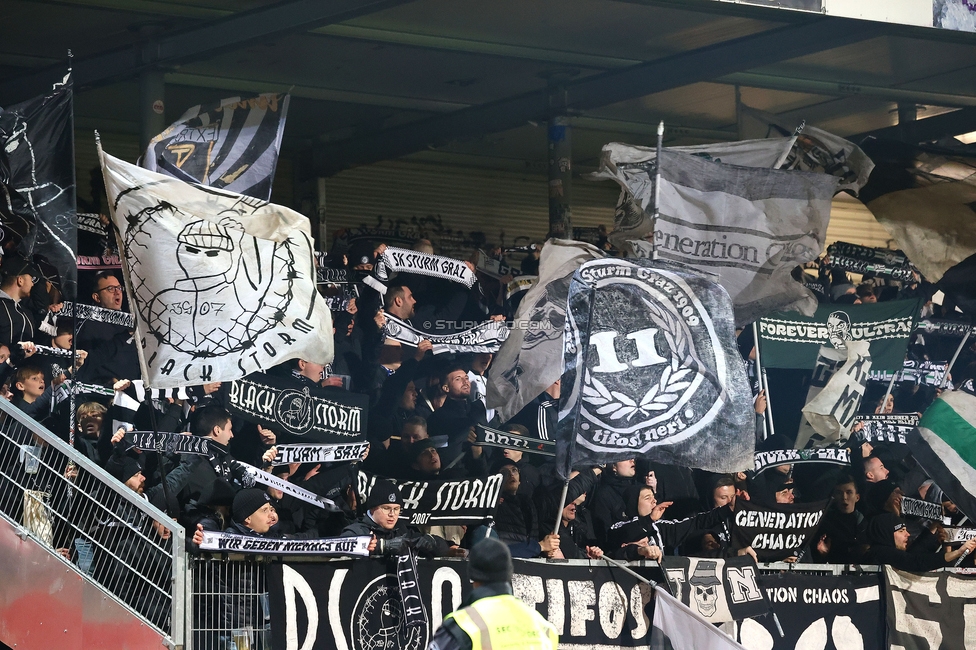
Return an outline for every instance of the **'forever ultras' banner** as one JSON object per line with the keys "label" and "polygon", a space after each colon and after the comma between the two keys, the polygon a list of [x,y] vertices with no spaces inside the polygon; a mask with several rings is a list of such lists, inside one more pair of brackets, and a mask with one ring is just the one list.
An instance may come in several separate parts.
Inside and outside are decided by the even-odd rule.
{"label": "'forever ultras' banner", "polygon": [[769,611],[769,605],[757,583],[759,572],[754,560],[749,556],[721,559],[709,559],[689,557],[664,556],[660,562],[671,592],[675,598],[694,610],[711,623],[722,623],[765,614]]}
{"label": "'forever ultras' banner", "polygon": [[335,443],[349,443],[363,441],[367,428],[368,396],[334,388],[308,387],[289,380],[268,375],[257,374],[231,383],[227,405],[231,413],[279,433],[285,433],[300,438],[304,442]]}
{"label": "'forever ultras' banner", "polygon": [[763,506],[753,501],[737,500],[732,532],[742,547],[751,546],[756,552],[759,561],[764,562],[778,561],[797,554],[810,540],[817,528],[823,515],[827,502],[782,504]]}
{"label": "'forever ultras' banner", "polygon": [[736,638],[747,650],[871,650],[884,647],[884,601],[881,595],[882,575],[876,574],[833,576],[825,575],[811,575],[798,571],[759,576],[758,582],[779,620],[784,634],[782,638],[771,616],[743,620],[737,625]]}
{"label": "'forever ultras' banner", "polygon": [[796,314],[777,313],[759,320],[762,362],[766,367],[781,368],[811,369],[815,366],[821,344],[839,349],[849,340],[870,342],[870,353],[873,370],[902,371],[909,337],[915,328],[919,306],[917,300],[902,300],[860,305],[824,305],[818,308],[814,317],[809,318]]}
{"label": "'forever ultras' banner", "polygon": [[949,573],[933,573],[915,574],[902,571],[886,566],[885,571],[887,598],[887,631],[889,647],[907,650],[953,650],[973,647],[976,624],[976,577]]}
{"label": "'forever ultras' banner", "polygon": [[[285,562],[267,565],[267,575],[271,614],[273,647],[312,650],[424,650],[447,614],[459,608],[471,589],[466,560],[417,560],[420,592],[428,614],[429,626],[408,627],[393,563],[374,558],[322,563]],[[560,648],[576,650],[608,650],[622,648],[649,648],[651,587],[615,567],[588,567],[514,560],[513,594],[549,620],[559,636]]]}
{"label": "'forever ultras' banner", "polygon": [[564,368],[557,438],[557,469],[564,478],[576,464],[601,464],[641,456],[661,462],[723,472],[751,469],[753,463],[755,415],[742,361],[734,346],[732,306],[726,290],[684,267],[663,261],[606,259],[587,262],[575,273],[570,287],[564,341]]}
{"label": "'forever ultras' banner", "polygon": [[[501,474],[495,474],[484,479],[478,478],[444,481],[400,481],[397,485],[403,501],[399,519],[410,525],[478,525],[492,519],[500,495],[503,478]],[[360,471],[358,475],[358,492],[364,503],[367,499],[377,477]]]}
{"label": "'forever ultras' banner", "polygon": [[153,388],[168,388],[234,380],[296,357],[326,365],[334,357],[331,312],[316,290],[312,239],[308,218],[292,210],[257,199],[209,187],[190,184],[128,164],[103,152],[98,146],[112,218],[119,231],[128,296],[136,313],[137,348],[144,381]]}

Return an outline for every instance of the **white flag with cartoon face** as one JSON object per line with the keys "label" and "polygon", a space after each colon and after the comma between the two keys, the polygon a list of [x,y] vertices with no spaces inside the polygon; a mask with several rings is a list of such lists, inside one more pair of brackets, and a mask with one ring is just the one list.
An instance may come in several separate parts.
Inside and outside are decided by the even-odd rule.
{"label": "white flag with cartoon face", "polygon": [[323,364],[333,361],[332,314],[316,291],[312,240],[308,218],[296,212],[261,200],[205,186],[190,184],[128,164],[99,150],[112,219],[119,232],[127,293],[136,319],[136,330],[143,380],[156,389],[232,380],[297,357]]}

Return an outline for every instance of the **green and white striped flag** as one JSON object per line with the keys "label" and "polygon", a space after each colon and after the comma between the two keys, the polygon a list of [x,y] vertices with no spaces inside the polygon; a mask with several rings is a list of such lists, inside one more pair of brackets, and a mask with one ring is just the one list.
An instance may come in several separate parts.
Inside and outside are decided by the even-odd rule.
{"label": "green and white striped flag", "polygon": [[913,455],[925,471],[952,500],[962,512],[972,519],[976,518],[976,397],[964,391],[958,390],[944,393],[925,412],[917,427],[908,437],[908,445]]}

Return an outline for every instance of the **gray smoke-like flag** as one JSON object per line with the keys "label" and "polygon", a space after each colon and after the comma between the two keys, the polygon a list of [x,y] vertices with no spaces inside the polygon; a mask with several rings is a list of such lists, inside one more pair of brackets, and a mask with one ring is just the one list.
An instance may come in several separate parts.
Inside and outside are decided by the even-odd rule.
{"label": "gray smoke-like flag", "polygon": [[495,409],[502,422],[507,421],[520,412],[522,408],[560,378],[562,372],[563,332],[570,281],[574,272],[586,261],[603,257],[603,253],[592,245],[570,240],[550,239],[541,251],[538,281],[532,285],[519,304],[508,339],[502,344],[493,362],[487,385],[487,407]]}
{"label": "gray smoke-like flag", "polygon": [[[715,274],[733,299],[736,326],[742,326],[771,311],[790,307],[812,316],[818,303],[813,293],[789,277],[794,267],[817,258],[823,249],[832,198],[841,180],[831,175],[740,166],[711,161],[702,157],[665,149],[662,153],[660,215],[653,234],[654,244],[658,257],[684,263],[704,273]],[[650,206],[654,174],[649,164],[619,163],[608,156],[618,149],[605,149],[604,166],[646,211]]]}
{"label": "gray smoke-like flag", "polygon": [[557,469],[564,479],[577,464],[602,464],[642,456],[655,461],[719,472],[743,471],[753,466],[755,418],[743,363],[735,347],[731,300],[725,290],[687,267],[665,261],[604,259],[587,262],[575,273],[570,286],[564,338],[564,370],[557,436]]}
{"label": "gray smoke-like flag", "polygon": [[270,200],[274,175],[278,159],[290,95],[269,93],[249,98],[232,97],[213,104],[193,106],[177,121],[151,141],[141,163],[144,168],[188,182],[198,183],[265,200]]}
{"label": "gray smoke-like flag", "polygon": [[[608,238],[615,247],[621,250],[629,250],[628,242],[632,240],[642,240],[654,230],[651,218],[634,198],[635,194],[651,196],[656,152],[655,148],[626,145],[619,143],[609,143],[603,149],[603,165],[601,170],[591,175],[593,179],[619,179],[620,174],[625,174],[629,185],[623,187],[615,210],[614,227]],[[778,167],[789,155],[795,142],[796,137],[781,137],[669,148],[667,150],[689,154],[718,162],[749,167],[768,168]],[[647,174],[634,174],[627,171],[634,167],[646,169]]]}

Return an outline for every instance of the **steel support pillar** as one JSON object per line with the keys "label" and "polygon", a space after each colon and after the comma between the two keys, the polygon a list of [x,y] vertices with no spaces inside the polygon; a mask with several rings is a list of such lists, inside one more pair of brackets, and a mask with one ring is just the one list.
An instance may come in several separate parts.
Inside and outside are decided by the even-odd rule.
{"label": "steel support pillar", "polygon": [[[165,84],[164,71],[156,66],[150,66],[141,70],[139,74],[139,89],[140,141],[141,151],[145,152],[150,140],[163,131],[167,125],[165,119]],[[145,25],[139,29],[140,38],[144,41],[139,52],[144,63],[150,64],[158,60],[158,44],[157,37],[161,31],[160,25]]]}
{"label": "steel support pillar", "polygon": [[557,83],[550,84],[548,100],[549,108],[548,133],[548,181],[549,227],[548,237],[572,239],[571,209],[572,187],[572,153],[570,121],[566,114],[567,103],[567,91],[564,85]]}

